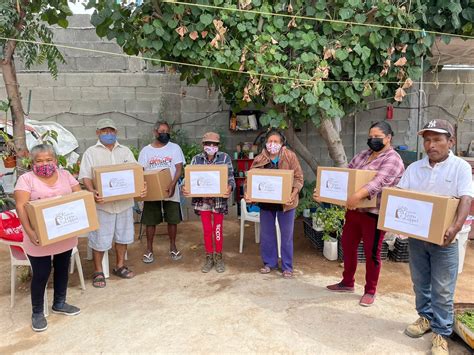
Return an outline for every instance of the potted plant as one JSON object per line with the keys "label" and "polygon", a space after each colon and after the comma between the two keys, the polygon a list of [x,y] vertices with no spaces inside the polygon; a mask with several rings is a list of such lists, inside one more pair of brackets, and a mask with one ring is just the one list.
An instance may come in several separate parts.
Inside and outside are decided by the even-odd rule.
{"label": "potted plant", "polygon": [[342,233],[342,229],[344,224],[345,212],[343,208],[336,206],[331,206],[330,208],[322,209],[319,213],[319,218],[322,223],[323,229],[323,239],[324,243],[323,254],[328,260],[337,260],[338,256],[338,240]]}
{"label": "potted plant", "polygon": [[313,191],[315,186],[315,182],[311,182],[305,181],[302,189],[299,194],[299,201],[298,205],[296,209],[296,217],[303,215],[305,217],[311,217],[311,210],[315,210],[320,206],[313,198]]}
{"label": "potted plant", "polygon": [[5,168],[15,168],[16,166],[16,153],[13,140],[10,137],[5,131],[1,130],[0,131],[0,136],[3,140],[5,145],[4,144],[4,149],[1,155],[4,165]]}

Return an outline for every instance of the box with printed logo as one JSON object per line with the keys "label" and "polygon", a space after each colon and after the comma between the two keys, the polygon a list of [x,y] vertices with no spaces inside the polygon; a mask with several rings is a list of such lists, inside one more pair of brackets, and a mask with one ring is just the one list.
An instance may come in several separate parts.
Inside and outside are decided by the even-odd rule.
{"label": "box with printed logo", "polygon": [[223,197],[227,191],[228,183],[228,166],[224,163],[219,165],[189,165],[185,167],[185,185],[190,193],[190,197]]}
{"label": "box with printed logo", "polygon": [[[329,167],[318,167],[317,172],[317,176],[316,189],[321,201],[338,205],[345,206],[348,198],[357,191],[372,180],[376,175],[376,171],[356,169]],[[357,206],[357,208],[367,208],[376,207],[376,198],[371,199],[363,199]]]}
{"label": "box with printed logo", "polygon": [[160,201],[165,199],[169,197],[167,190],[172,181],[170,169],[166,168],[168,169],[145,171],[144,174],[144,178],[146,183],[147,189],[147,193],[145,197],[136,197],[135,200],[138,201]]}
{"label": "box with printed logo", "polygon": [[392,232],[436,244],[442,245],[444,241],[444,234],[454,220],[459,202],[459,200],[453,197],[430,194],[411,191],[394,188],[383,188],[378,225],[378,229]]}
{"label": "box with printed logo", "polygon": [[127,199],[130,198],[139,197],[144,188],[144,178],[143,167],[136,163],[124,163],[126,164],[121,164],[102,166],[93,168],[93,183],[95,188],[98,192],[100,197],[104,198],[104,202],[108,202]]}
{"label": "box with printed logo", "polygon": [[26,209],[30,222],[38,237],[41,246],[45,246],[98,229],[99,225],[97,215],[94,198],[92,193],[87,191],[79,191],[67,195],[31,201],[26,205]]}
{"label": "box with printed logo", "polygon": [[292,170],[276,169],[252,169],[248,171],[247,182],[247,194],[253,202],[257,202],[281,204],[287,204],[290,199],[293,187],[294,171]]}

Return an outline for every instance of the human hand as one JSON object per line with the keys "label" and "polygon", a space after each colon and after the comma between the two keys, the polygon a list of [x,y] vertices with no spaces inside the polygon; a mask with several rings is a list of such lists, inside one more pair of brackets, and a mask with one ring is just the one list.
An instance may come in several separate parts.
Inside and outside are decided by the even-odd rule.
{"label": "human hand", "polygon": [[456,236],[459,232],[461,229],[461,228],[451,225],[447,230],[445,233],[444,240],[442,246],[447,246],[452,243]]}
{"label": "human hand", "polygon": [[230,185],[228,185],[227,189],[223,197],[225,198],[229,198],[232,191],[232,186]]}
{"label": "human hand", "polygon": [[295,201],[297,197],[299,192],[296,190],[291,193],[290,198],[287,203],[289,205],[293,204]]}
{"label": "human hand", "polygon": [[104,198],[100,196],[97,190],[95,190],[93,191],[95,202],[99,204],[105,203],[104,202]]}
{"label": "human hand", "polygon": [[317,189],[315,188],[313,192],[313,200],[314,200],[319,203],[321,203],[322,202],[318,193],[317,194]]}
{"label": "human hand", "polygon": [[147,186],[145,181],[144,184],[144,189],[141,191],[140,196],[141,198],[145,198],[147,194]]}
{"label": "human hand", "polygon": [[253,202],[250,198],[246,192],[244,195],[244,200],[245,198],[246,203],[251,203]]}
{"label": "human hand", "polygon": [[174,195],[175,191],[176,184],[172,182],[168,187],[166,190],[168,193],[168,198],[170,198]]}
{"label": "human hand", "polygon": [[189,197],[190,193],[190,192],[187,188],[185,184],[184,186],[182,186],[181,190],[183,194],[184,197]]}
{"label": "human hand", "polygon": [[346,208],[349,210],[355,210],[362,199],[356,194],[358,193],[355,193],[349,197],[346,203]]}
{"label": "human hand", "polygon": [[29,234],[28,232],[27,234],[30,240],[34,245],[38,246],[40,245],[39,243],[39,239],[35,231],[31,230]]}

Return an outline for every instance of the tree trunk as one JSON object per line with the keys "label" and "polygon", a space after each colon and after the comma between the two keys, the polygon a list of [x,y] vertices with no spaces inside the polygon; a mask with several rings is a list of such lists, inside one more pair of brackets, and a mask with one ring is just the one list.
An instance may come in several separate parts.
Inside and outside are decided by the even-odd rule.
{"label": "tree trunk", "polygon": [[328,119],[323,119],[319,127],[319,132],[325,141],[328,148],[329,154],[334,163],[336,167],[346,167],[348,163],[346,153],[339,134],[333,125],[332,120]]}
{"label": "tree trunk", "polygon": [[2,71],[8,98],[10,101],[10,105],[12,117],[13,137],[17,159],[17,167],[21,168],[21,158],[27,156],[28,152],[26,144],[24,117],[24,113],[20,96],[19,88],[13,56],[16,46],[16,41],[8,41],[6,44],[4,53],[5,53],[3,61],[1,61]]}
{"label": "tree trunk", "polygon": [[290,145],[309,166],[314,173],[315,173],[319,164],[318,160],[314,156],[295,134],[295,131],[290,120],[289,122],[289,127],[286,131],[286,137]]}

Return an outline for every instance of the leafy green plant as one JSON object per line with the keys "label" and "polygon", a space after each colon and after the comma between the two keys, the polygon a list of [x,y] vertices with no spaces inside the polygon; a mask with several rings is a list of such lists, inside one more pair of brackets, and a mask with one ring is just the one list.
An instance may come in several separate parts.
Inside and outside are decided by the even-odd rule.
{"label": "leafy green plant", "polygon": [[458,321],[459,321],[469,328],[470,330],[474,332],[474,308],[473,310],[469,310],[465,311],[457,316]]}
{"label": "leafy green plant", "polygon": [[0,130],[0,136],[3,140],[5,144],[5,147],[3,152],[1,153],[1,157],[4,159],[10,156],[15,156],[16,154],[14,143],[14,142],[6,132],[2,130]]}
{"label": "leafy green plant", "polygon": [[[161,65],[160,59],[189,65],[173,65],[172,71],[178,69],[183,80],[192,85],[205,79],[221,93],[234,112],[250,107],[267,111],[260,119],[261,124],[290,130],[289,142],[314,171],[317,166],[317,160],[293,132],[307,122],[314,124],[325,141],[336,166],[346,165],[347,159],[342,140],[332,121],[347,117],[368,106],[366,97],[389,98],[396,102],[402,101],[407,91],[422,76],[421,63],[428,71],[431,64],[425,58],[429,56],[436,36],[426,31],[445,31],[452,33],[473,34],[474,2],[466,0],[393,1],[381,0],[319,0],[265,0],[245,1],[225,0],[202,1],[177,4],[173,2],[145,1],[139,5],[122,6],[121,2],[90,0],[87,7],[96,9],[90,19],[99,36],[115,40],[125,53],[155,60],[154,64]],[[245,12],[204,8],[200,4],[251,11]]]}
{"label": "leafy green plant", "polygon": [[183,152],[185,158],[186,164],[190,164],[191,161],[194,156],[202,152],[202,145],[194,142],[190,142],[184,130],[178,129],[171,131],[171,137],[172,141],[179,145]]}
{"label": "leafy green plant", "polygon": [[345,209],[336,205],[332,205],[328,208],[320,208],[313,214],[313,218],[317,218],[321,223],[323,230],[323,235],[322,240],[328,241],[332,238],[339,239],[341,235],[345,219]]}
{"label": "leafy green plant", "polygon": [[313,193],[315,186],[315,182],[313,182],[305,181],[302,189],[299,194],[299,201],[298,205],[296,209],[296,215],[297,217],[302,215],[304,210],[307,209],[316,208],[320,205],[313,199]]}
{"label": "leafy green plant", "polygon": [[137,147],[133,146],[128,146],[128,147],[131,151],[136,161],[137,159],[138,161],[139,153],[139,149]]}

